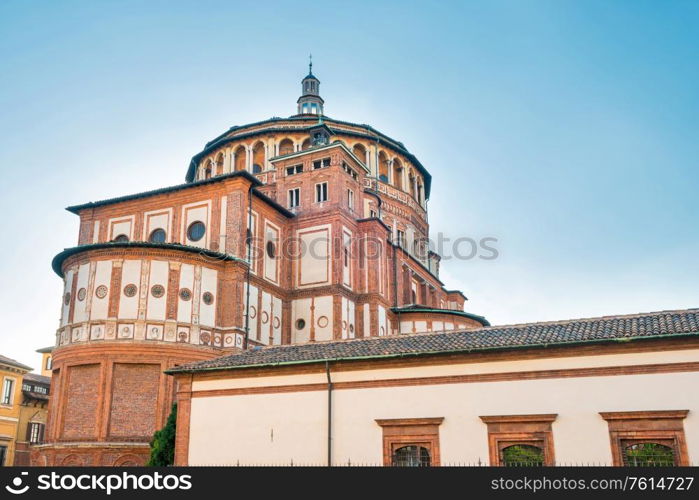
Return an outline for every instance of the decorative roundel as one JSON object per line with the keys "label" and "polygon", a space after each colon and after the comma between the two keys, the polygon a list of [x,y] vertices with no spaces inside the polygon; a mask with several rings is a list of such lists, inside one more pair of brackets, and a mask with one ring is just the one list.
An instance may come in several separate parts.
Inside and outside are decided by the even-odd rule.
{"label": "decorative roundel", "polygon": [[250,306],[249,316],[254,319],[257,315],[257,311],[255,307],[254,306]]}
{"label": "decorative roundel", "polygon": [[105,285],[101,285],[96,288],[95,293],[96,297],[100,299],[102,299],[106,297],[108,293],[108,289]]}
{"label": "decorative roundel", "polygon": [[304,319],[298,319],[296,322],[296,328],[300,330],[304,329],[306,325],[306,323]]}
{"label": "decorative roundel", "polygon": [[342,323],[342,329],[345,330],[347,329],[347,321],[343,320]]}
{"label": "decorative roundel", "polygon": [[276,247],[274,242],[272,241],[268,241],[266,245],[266,251],[269,258],[274,259],[276,256]]}
{"label": "decorative roundel", "polygon": [[151,291],[151,295],[155,298],[160,298],[164,296],[165,292],[165,288],[161,285],[156,284],[152,286]]}
{"label": "decorative roundel", "polygon": [[204,236],[206,231],[206,227],[203,222],[199,221],[195,221],[188,227],[187,232],[187,236],[189,240],[195,242],[201,240]]}
{"label": "decorative roundel", "polygon": [[214,298],[213,294],[209,292],[205,292],[202,297],[202,299],[205,304],[209,305],[213,304],[214,300]]}
{"label": "decorative roundel", "polygon": [[273,320],[273,327],[276,329],[280,327],[280,318],[278,317],[274,317]]}
{"label": "decorative roundel", "polygon": [[64,305],[69,305],[71,299],[71,295],[70,292],[66,292],[64,296]]}
{"label": "decorative roundel", "polygon": [[325,316],[320,316],[317,321],[317,325],[322,328],[326,327],[328,324],[328,318]]}
{"label": "decorative roundel", "polygon": [[157,338],[159,335],[160,331],[158,327],[152,327],[150,333],[150,338]]}
{"label": "decorative roundel", "polygon": [[351,324],[349,326],[349,331],[350,333],[354,333],[354,326],[355,325]]}
{"label": "decorative roundel", "polygon": [[269,320],[269,316],[267,312],[265,311],[264,310],[261,314],[261,320],[263,324],[267,324]]}
{"label": "decorative roundel", "polygon": [[85,299],[86,295],[86,290],[85,288],[81,288],[78,290],[77,297],[79,301],[83,301]]}
{"label": "decorative roundel", "polygon": [[179,342],[187,342],[188,340],[188,333],[185,331],[180,331],[179,333],[178,331],[178,336]]}
{"label": "decorative roundel", "polygon": [[124,287],[124,295],[127,297],[134,297],[136,294],[138,289],[137,288],[135,284],[129,284]]}
{"label": "decorative roundel", "polygon": [[385,328],[382,326],[381,325],[379,335],[382,336],[386,335],[385,334]]}
{"label": "decorative roundel", "polygon": [[183,289],[180,289],[179,295],[182,300],[187,301],[191,300],[192,294],[190,290],[186,288],[181,288]]}
{"label": "decorative roundel", "polygon": [[233,338],[229,336],[225,338],[225,343],[228,345],[232,343],[233,339]]}
{"label": "decorative roundel", "polygon": [[208,346],[210,339],[210,334],[206,332],[204,332],[200,334],[200,339],[203,344],[207,344]]}

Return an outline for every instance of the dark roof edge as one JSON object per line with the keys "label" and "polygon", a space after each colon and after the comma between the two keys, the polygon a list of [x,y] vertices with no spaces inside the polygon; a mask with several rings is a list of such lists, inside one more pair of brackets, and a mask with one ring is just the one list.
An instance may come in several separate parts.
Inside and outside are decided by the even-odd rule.
{"label": "dark roof edge", "polygon": [[252,364],[247,365],[181,369],[175,368],[163,371],[167,374],[195,373],[244,369],[254,369],[296,365],[302,365],[319,364],[329,362],[347,362],[383,359],[438,356],[442,355],[465,354],[480,352],[496,352],[513,351],[529,349],[545,349],[551,347],[574,347],[613,343],[634,343],[638,341],[654,341],[673,339],[680,339],[699,336],[699,331],[689,333],[653,335],[655,336],[614,338],[569,342],[564,342],[507,346],[479,347],[468,349],[461,349],[437,351],[428,351],[348,357],[329,358],[272,363]]}
{"label": "dark roof edge", "polygon": [[390,309],[394,312],[403,314],[406,313],[430,313],[449,314],[468,318],[478,322],[484,327],[488,327],[492,326],[485,317],[463,311],[447,309],[424,307],[409,306],[407,307],[394,307]]}
{"label": "dark roof edge", "polygon": [[55,348],[55,346],[50,346],[44,348],[38,349],[34,352],[41,353],[52,353]]}
{"label": "dark roof edge", "polygon": [[0,364],[5,364],[5,365],[29,371],[33,370],[33,368],[26,365],[13,359],[5,357],[6,356],[0,356]]}
{"label": "dark roof edge", "polygon": [[168,193],[223,181],[232,178],[239,177],[243,177],[250,181],[255,186],[261,186],[262,182],[246,171],[237,171],[231,173],[213,177],[209,179],[193,182],[189,182],[134,194],[77,205],[67,207],[66,210],[77,215],[81,210],[113,204]]}
{"label": "dark roof edge", "polygon": [[[361,134],[357,132],[335,129],[336,133],[342,133],[374,140],[405,155],[412,161],[425,178],[425,195],[428,200],[431,190],[431,175],[414,154],[408,151],[403,143],[388,136],[368,125],[333,119],[323,115],[323,119],[332,124],[346,125],[361,128],[375,135]],[[235,126],[212,140],[206,143],[204,149],[192,157],[185,178],[189,183],[194,177],[194,171],[200,158],[213,150],[230,142],[265,133],[264,129],[226,139],[227,135],[235,131],[251,127],[287,121],[299,120],[316,121],[318,116],[308,117],[301,115],[295,115],[289,118],[273,118],[240,126]],[[304,128],[290,128],[289,131],[297,132],[307,130]],[[306,128],[312,128],[314,124]],[[280,128],[280,132],[285,130]]]}
{"label": "dark roof edge", "polygon": [[274,208],[288,218],[292,218],[296,216],[295,214],[284,207],[274,200],[258,190],[259,189],[253,189],[253,195],[257,197]]}
{"label": "dark roof edge", "polygon": [[62,263],[69,257],[84,252],[95,250],[119,248],[125,249],[134,248],[149,248],[181,251],[189,253],[193,253],[208,257],[221,261],[236,261],[247,265],[247,261],[231,255],[206,249],[173,243],[165,243],[135,242],[112,242],[91,244],[78,246],[65,249],[54,257],[52,261],[52,269],[59,277],[63,278]]}

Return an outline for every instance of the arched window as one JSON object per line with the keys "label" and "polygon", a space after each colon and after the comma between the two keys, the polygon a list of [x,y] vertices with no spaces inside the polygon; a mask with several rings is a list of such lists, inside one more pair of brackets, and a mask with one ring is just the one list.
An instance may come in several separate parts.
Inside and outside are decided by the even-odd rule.
{"label": "arched window", "polygon": [[241,171],[246,169],[246,148],[241,145],[236,148],[234,153],[235,155],[235,160],[234,171]]}
{"label": "arched window", "polygon": [[383,151],[379,153],[378,160],[379,164],[378,173],[379,180],[383,182],[389,182],[389,170],[388,159],[385,153]]}
{"label": "arched window", "polygon": [[401,162],[397,157],[393,161],[393,184],[397,189],[401,190],[403,189],[402,185],[402,181],[403,167]]}
{"label": "arched window", "polygon": [[216,168],[214,176],[215,175],[219,175],[223,174],[224,158],[224,157],[223,153],[219,153],[216,159]]}
{"label": "arched window", "polygon": [[676,465],[673,447],[653,442],[642,442],[633,444],[625,447],[624,451],[623,462],[625,466],[640,466],[644,467],[653,466],[672,466]]}
{"label": "arched window", "polygon": [[279,144],[279,155],[281,156],[293,153],[294,151],[294,144],[292,140],[287,138],[284,138]]}
{"label": "arched window", "polygon": [[355,144],[352,150],[354,154],[362,163],[366,163],[366,149],[363,145],[358,143],[359,144]]}
{"label": "arched window", "polygon": [[394,451],[392,463],[393,466],[406,467],[429,467],[431,464],[431,459],[429,451],[426,447],[415,445],[409,445],[398,448]]}
{"label": "arched window", "polygon": [[202,172],[201,180],[205,180],[211,178],[212,174],[212,170],[213,164],[211,160],[210,159],[205,162]]}
{"label": "arched window", "polygon": [[124,234],[120,234],[113,239],[113,242],[122,243],[130,241],[128,236]]}
{"label": "arched window", "polygon": [[306,150],[310,148],[311,146],[311,142],[310,138],[307,138],[303,141],[301,149],[304,150]]}
{"label": "arched window", "polygon": [[542,466],[544,463],[544,453],[542,448],[528,444],[514,444],[501,449],[500,454],[500,463],[504,466]]}
{"label": "arched window", "polygon": [[259,173],[264,170],[265,162],[265,154],[263,142],[259,142],[254,145],[253,151],[253,173]]}
{"label": "arched window", "polygon": [[415,187],[415,176],[414,176],[412,171],[411,171],[408,177],[408,187],[407,192],[414,198],[416,198]]}

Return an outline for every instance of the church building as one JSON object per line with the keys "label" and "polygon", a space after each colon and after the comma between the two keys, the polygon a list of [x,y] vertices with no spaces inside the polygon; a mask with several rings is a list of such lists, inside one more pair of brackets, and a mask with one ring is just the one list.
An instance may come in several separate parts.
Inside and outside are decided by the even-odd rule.
{"label": "church building", "polygon": [[257,348],[423,333],[463,331],[490,325],[484,317],[463,310],[466,298],[460,291],[446,289],[439,277],[440,257],[427,246],[429,231],[427,208],[432,178],[426,167],[400,142],[369,126],[326,117],[319,81],[310,68],[302,82],[295,115],[233,127],[211,141],[189,163],[184,184],[68,207],[80,220],[77,246],[63,250],[53,260],[53,270],[64,282],[61,316],[53,354],[53,386],[45,442],[34,457],[36,463],[50,465],[117,465],[145,463],[152,434],[164,424],[175,396],[174,380],[163,372],[176,366]]}

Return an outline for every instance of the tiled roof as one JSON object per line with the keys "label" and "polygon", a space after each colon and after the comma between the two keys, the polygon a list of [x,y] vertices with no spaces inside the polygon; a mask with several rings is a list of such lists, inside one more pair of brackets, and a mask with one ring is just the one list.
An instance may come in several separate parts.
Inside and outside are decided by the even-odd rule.
{"label": "tiled roof", "polygon": [[3,364],[22,369],[27,370],[32,370],[32,368],[17,361],[13,359],[0,355],[0,364]]}
{"label": "tiled roof", "polygon": [[168,373],[190,372],[322,362],[329,361],[389,358],[422,355],[502,350],[531,347],[571,346],[589,343],[624,342],[655,338],[669,338],[687,336],[699,336],[699,309],[683,310],[549,322],[489,327],[457,332],[392,336],[340,341],[322,342],[260,348],[201,362],[184,365],[168,371]]}
{"label": "tiled roof", "polygon": [[47,385],[47,386],[51,384],[51,378],[47,376],[42,375],[33,373],[26,373],[23,378],[24,380],[29,381],[40,384]]}

